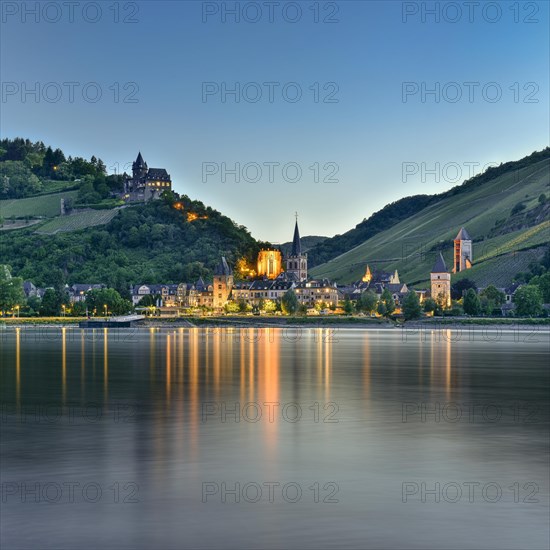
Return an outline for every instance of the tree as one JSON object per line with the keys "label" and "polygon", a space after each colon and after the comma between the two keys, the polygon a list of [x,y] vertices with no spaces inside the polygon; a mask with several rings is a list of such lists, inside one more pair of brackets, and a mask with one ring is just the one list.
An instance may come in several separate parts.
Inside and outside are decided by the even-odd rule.
{"label": "tree", "polygon": [[22,161],[5,161],[0,164],[0,180],[4,183],[0,188],[0,198],[20,198],[29,196],[38,192],[42,189],[42,183]]}
{"label": "tree", "polygon": [[63,301],[63,294],[59,291],[52,288],[48,288],[45,292],[41,302],[40,309],[40,314],[44,316],[58,316],[61,312],[61,308]]}
{"label": "tree", "polygon": [[267,299],[264,303],[264,311],[267,313],[271,313],[275,312],[277,308],[276,304],[273,300]]}
{"label": "tree", "polygon": [[23,304],[25,300],[23,289],[23,282],[21,278],[17,277],[12,277],[9,267],[4,265],[5,266],[0,266],[0,310],[3,314],[7,310],[9,310],[16,306],[19,306]]}
{"label": "tree", "polygon": [[530,281],[530,284],[538,286],[543,298],[543,303],[550,303],[550,271],[542,275],[533,277]]}
{"label": "tree", "polygon": [[466,293],[464,300],[464,312],[469,315],[479,315],[481,308],[481,304],[478,296],[476,292],[472,287]]}
{"label": "tree", "polygon": [[351,315],[353,312],[353,305],[351,301],[347,298],[344,300],[343,309],[345,314],[347,315]]}
{"label": "tree", "polygon": [[229,314],[232,313],[238,313],[239,311],[239,304],[232,300],[229,300],[224,306],[225,313]]}
{"label": "tree", "polygon": [[86,304],[89,311],[93,311],[95,309],[98,314],[111,313],[115,315],[121,315],[127,313],[132,310],[132,305],[128,300],[124,300],[116,290],[111,288],[106,288],[102,289],[92,289],[86,293]]}
{"label": "tree", "polygon": [[545,194],[543,193],[541,193],[538,198],[538,202],[542,205],[543,205],[547,202],[547,198]]}
{"label": "tree", "polygon": [[465,292],[471,288],[477,290],[476,283],[469,279],[465,278],[455,282],[455,283],[451,285],[451,299],[458,300],[462,298]]}
{"label": "tree", "polygon": [[539,315],[542,311],[542,302],[543,304],[542,294],[538,286],[534,285],[524,285],[517,289],[512,300],[516,305],[516,313],[521,316],[528,316],[530,317]]}
{"label": "tree", "polygon": [[378,296],[371,290],[367,291],[362,293],[357,301],[356,307],[358,311],[363,311],[369,313],[375,312],[378,301]]}
{"label": "tree", "polygon": [[396,306],[395,307],[395,302],[392,296],[390,291],[386,288],[382,293],[380,300],[384,303],[386,313],[385,314],[386,316],[390,316],[394,311]]}
{"label": "tree", "polygon": [[384,302],[380,301],[378,304],[377,309],[377,313],[382,316],[385,316],[387,312]]}
{"label": "tree", "polygon": [[72,311],[73,315],[78,316],[83,316],[86,314],[87,308],[86,303],[82,301],[79,301],[74,303],[72,307]]}
{"label": "tree", "polygon": [[505,301],[505,294],[497,289],[494,285],[490,285],[482,291],[480,295],[494,302],[495,306],[501,306]]}
{"label": "tree", "polygon": [[37,296],[30,296],[27,300],[27,306],[29,309],[29,313],[32,315],[36,314],[39,312],[41,303],[41,299]]}
{"label": "tree", "polygon": [[410,291],[406,296],[403,305],[403,310],[404,316],[406,320],[411,320],[420,318],[422,313],[419,298],[416,292]]}
{"label": "tree", "polygon": [[424,311],[427,313],[435,313],[435,312],[437,308],[437,304],[435,300],[431,298],[426,298],[424,301]]}
{"label": "tree", "polygon": [[293,289],[289,289],[283,296],[281,300],[282,300],[282,306],[284,313],[288,314],[293,315],[298,311],[299,305],[298,300],[296,294]]}

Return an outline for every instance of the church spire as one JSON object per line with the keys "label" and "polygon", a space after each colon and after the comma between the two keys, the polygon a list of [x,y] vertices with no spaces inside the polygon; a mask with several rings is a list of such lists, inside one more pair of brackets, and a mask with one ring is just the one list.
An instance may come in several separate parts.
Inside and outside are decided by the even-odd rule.
{"label": "church spire", "polygon": [[294,256],[300,256],[301,254],[301,246],[300,237],[297,219],[296,220],[294,234],[291,255]]}
{"label": "church spire", "polygon": [[138,155],[135,162],[136,166],[140,167],[144,165],[145,164],[143,158],[140,151],[139,153],[138,151]]}

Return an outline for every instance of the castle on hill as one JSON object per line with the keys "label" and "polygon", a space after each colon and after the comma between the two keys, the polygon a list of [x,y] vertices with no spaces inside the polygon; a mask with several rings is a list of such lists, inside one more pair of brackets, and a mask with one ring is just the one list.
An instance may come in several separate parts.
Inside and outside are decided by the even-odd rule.
{"label": "castle on hill", "polygon": [[140,151],[132,166],[132,176],[127,176],[124,185],[124,191],[123,198],[128,201],[146,201],[155,199],[159,199],[164,191],[171,191],[172,187],[171,178],[165,168],[149,168],[147,164],[144,160]]}

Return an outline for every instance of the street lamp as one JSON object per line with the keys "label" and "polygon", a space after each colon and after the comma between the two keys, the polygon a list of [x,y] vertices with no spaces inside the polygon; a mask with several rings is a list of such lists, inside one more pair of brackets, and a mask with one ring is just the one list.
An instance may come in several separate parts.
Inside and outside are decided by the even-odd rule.
{"label": "street lamp", "polygon": [[104,304],[105,316],[107,316],[107,304]]}
{"label": "street lamp", "polygon": [[66,308],[65,304],[62,304],[63,316],[64,318],[66,315]]}
{"label": "street lamp", "polygon": [[15,307],[17,311],[17,317],[19,318],[20,305],[16,305]]}

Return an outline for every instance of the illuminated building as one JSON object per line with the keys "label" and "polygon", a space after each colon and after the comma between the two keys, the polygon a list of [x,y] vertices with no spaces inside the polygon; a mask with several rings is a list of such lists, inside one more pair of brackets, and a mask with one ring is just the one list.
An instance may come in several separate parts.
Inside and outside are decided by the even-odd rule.
{"label": "illuminated building", "polygon": [[272,249],[262,250],[258,253],[257,268],[257,272],[259,276],[268,278],[269,279],[275,279],[282,271],[282,253],[278,250]]}
{"label": "illuminated building", "polygon": [[161,194],[165,191],[169,191],[173,188],[170,176],[164,168],[149,168],[147,164],[144,160],[140,152],[139,152],[135,162],[132,165],[132,177],[126,180],[125,185],[124,193],[129,195],[129,200],[148,200],[160,198]]}
{"label": "illuminated building", "polygon": [[453,273],[456,273],[472,267],[473,254],[472,240],[465,228],[461,228],[461,229],[454,240],[454,260]]}
{"label": "illuminated building", "polygon": [[214,309],[222,309],[227,302],[231,293],[233,286],[233,273],[224,256],[214,271],[213,284],[213,305]]}

